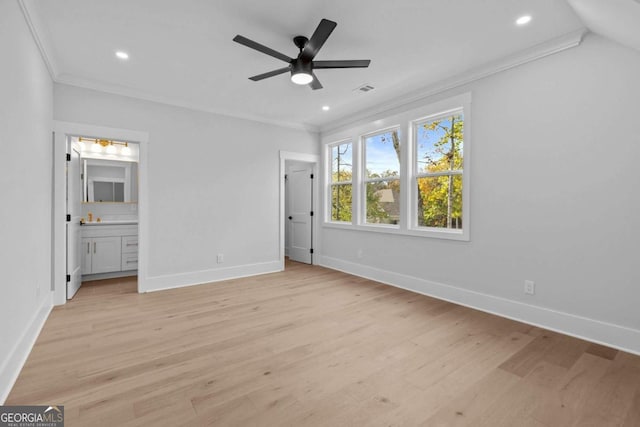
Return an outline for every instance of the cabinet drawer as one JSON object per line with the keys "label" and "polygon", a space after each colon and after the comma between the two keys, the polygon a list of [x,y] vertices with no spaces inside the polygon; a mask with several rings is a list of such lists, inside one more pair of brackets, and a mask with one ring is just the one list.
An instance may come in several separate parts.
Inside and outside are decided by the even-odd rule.
{"label": "cabinet drawer", "polygon": [[122,253],[137,253],[138,251],[138,236],[134,235],[130,235],[132,236],[122,236]]}
{"label": "cabinet drawer", "polygon": [[138,254],[136,253],[123,253],[122,256],[121,264],[122,268],[122,271],[137,270],[138,268]]}

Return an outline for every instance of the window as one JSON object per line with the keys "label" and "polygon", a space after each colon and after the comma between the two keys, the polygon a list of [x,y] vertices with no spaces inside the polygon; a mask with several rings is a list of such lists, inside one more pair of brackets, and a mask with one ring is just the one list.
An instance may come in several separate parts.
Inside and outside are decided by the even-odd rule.
{"label": "window", "polygon": [[358,122],[351,128],[339,127],[325,142],[326,169],[325,182],[325,223],[326,227],[345,228],[369,232],[407,235],[430,238],[468,241],[470,236],[469,222],[470,202],[470,156],[472,151],[470,118],[471,94],[467,93],[436,101],[428,105],[404,111],[366,123]]}
{"label": "window", "polygon": [[398,224],[400,219],[400,161],[401,157],[399,133],[398,128],[366,136],[363,140],[365,164],[364,189],[364,203],[365,207],[364,222],[368,224]]}
{"label": "window", "polygon": [[462,110],[456,110],[425,121],[421,121],[414,124],[414,149],[415,157],[414,162],[416,198],[414,224],[418,227],[423,227],[443,229],[463,229],[463,171],[464,119]]}
{"label": "window", "polygon": [[331,221],[342,222],[352,222],[352,216],[352,143],[340,143],[330,146],[331,160],[331,171],[330,184],[331,204],[330,217]]}

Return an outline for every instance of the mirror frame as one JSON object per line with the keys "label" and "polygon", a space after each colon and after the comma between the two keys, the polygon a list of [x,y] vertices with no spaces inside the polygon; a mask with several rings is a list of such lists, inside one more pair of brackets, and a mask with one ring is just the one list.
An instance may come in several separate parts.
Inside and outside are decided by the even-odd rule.
{"label": "mirror frame", "polygon": [[[136,201],[132,200],[131,190],[132,176],[132,164],[137,162],[117,160],[98,159],[90,158],[85,158],[83,161],[83,203],[136,203]],[[95,201],[93,196],[94,194],[92,186],[95,180],[105,182],[120,182],[124,183],[124,202],[118,202],[114,201],[106,202]],[[88,167],[90,166],[123,167],[125,178],[97,177],[88,177]]]}

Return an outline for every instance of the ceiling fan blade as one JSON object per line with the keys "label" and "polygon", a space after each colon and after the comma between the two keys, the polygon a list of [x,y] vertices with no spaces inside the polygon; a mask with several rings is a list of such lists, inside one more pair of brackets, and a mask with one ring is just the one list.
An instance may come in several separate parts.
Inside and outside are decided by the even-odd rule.
{"label": "ceiling fan blade", "polygon": [[344,68],[364,68],[368,67],[371,61],[369,60],[340,60],[332,61],[313,61],[313,69],[321,69]]}
{"label": "ceiling fan blade", "polygon": [[290,62],[294,60],[293,59],[283,54],[265,46],[256,42],[246,38],[240,35],[236,35],[233,39],[233,41],[271,56],[286,62]]}
{"label": "ceiling fan blade", "polygon": [[323,87],[321,83],[319,81],[315,73],[312,73],[313,77],[313,79],[311,83],[309,83],[309,85],[313,90],[322,89]]}
{"label": "ceiling fan blade", "polygon": [[312,60],[317,54],[337,25],[337,23],[326,19],[322,19],[312,36],[302,51],[300,57],[305,60]]}
{"label": "ceiling fan blade", "polygon": [[257,81],[261,80],[281,74],[285,73],[290,71],[290,67],[285,67],[280,69],[279,69],[268,72],[254,76],[250,77],[249,79],[253,81]]}

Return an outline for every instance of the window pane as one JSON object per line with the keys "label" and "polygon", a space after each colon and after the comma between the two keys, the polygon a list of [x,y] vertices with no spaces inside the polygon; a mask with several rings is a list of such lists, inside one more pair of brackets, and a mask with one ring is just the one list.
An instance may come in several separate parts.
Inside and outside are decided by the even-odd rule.
{"label": "window pane", "polygon": [[114,202],[114,189],[113,182],[101,181],[94,181],[93,183],[94,197],[94,201],[99,202]]}
{"label": "window pane", "polygon": [[114,183],[114,201],[117,202],[124,202],[124,183]]}
{"label": "window pane", "polygon": [[400,147],[398,130],[394,130],[368,137],[365,139],[366,171],[366,176],[370,178],[379,177],[384,177],[399,176],[400,170]]}
{"label": "window pane", "polygon": [[457,114],[444,118],[419,124],[416,128],[417,173],[444,171],[447,170],[461,170],[463,167],[463,131],[464,123],[462,114]]}
{"label": "window pane", "polygon": [[400,215],[400,180],[388,180],[390,181],[370,182],[366,184],[366,222],[377,224],[398,224]]}
{"label": "window pane", "polygon": [[352,184],[345,184],[341,185],[331,185],[331,221],[351,222],[352,216],[351,217],[352,209]]}
{"label": "window pane", "polygon": [[331,149],[332,163],[332,182],[337,182],[352,181],[352,143],[333,146]]}
{"label": "window pane", "polygon": [[462,175],[450,175],[446,176],[430,177],[417,178],[418,196],[417,217],[419,226],[445,228],[462,229]]}

